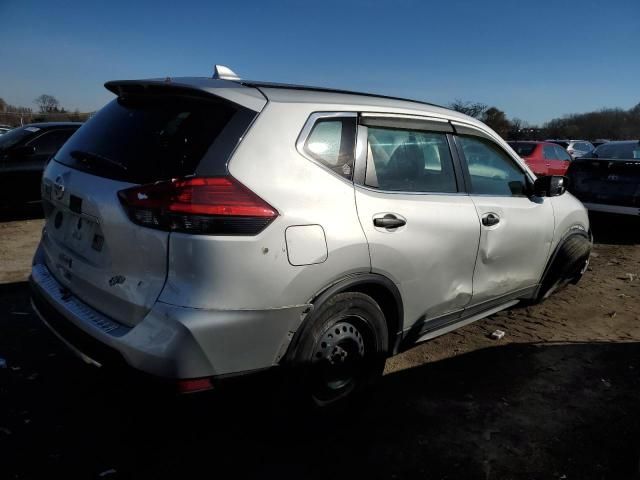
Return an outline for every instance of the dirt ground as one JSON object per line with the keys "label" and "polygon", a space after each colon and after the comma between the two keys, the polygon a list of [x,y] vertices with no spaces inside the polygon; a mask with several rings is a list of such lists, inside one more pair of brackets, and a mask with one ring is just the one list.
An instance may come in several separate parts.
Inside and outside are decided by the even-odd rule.
{"label": "dirt ground", "polygon": [[[508,310],[419,346],[389,361],[384,375],[368,404],[353,414],[315,418],[283,408],[275,387],[279,381],[272,373],[221,385],[217,392],[176,398],[134,377],[86,366],[73,357],[38,321],[29,308],[26,281],[31,255],[41,228],[37,210],[8,214],[0,219],[0,345],[0,355],[8,365],[0,370],[0,478],[170,478],[213,477],[303,479],[307,478],[430,479],[612,479],[640,478],[640,241],[640,223],[599,218],[592,219],[596,240],[591,266],[581,283],[561,291],[542,305]],[[498,328],[507,333],[501,341],[490,340],[487,335]]]}

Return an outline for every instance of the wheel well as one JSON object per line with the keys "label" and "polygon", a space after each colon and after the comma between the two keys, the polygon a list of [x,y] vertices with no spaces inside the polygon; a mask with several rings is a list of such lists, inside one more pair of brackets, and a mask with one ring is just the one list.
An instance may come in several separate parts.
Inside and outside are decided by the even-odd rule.
{"label": "wheel well", "polygon": [[389,336],[389,354],[396,354],[402,337],[399,333],[403,325],[403,310],[402,297],[395,283],[382,275],[370,273],[363,273],[348,276],[334,283],[317,294],[306,302],[313,305],[310,316],[306,317],[296,332],[288,348],[287,357],[294,355],[305,326],[313,316],[313,311],[336,294],[348,292],[358,292],[368,295],[376,301],[384,314]]}
{"label": "wheel well", "polygon": [[[572,261],[572,264],[578,264],[575,262],[588,258],[591,248],[591,238],[590,233],[578,230],[574,230],[565,234],[550,257],[544,271],[534,298],[538,298],[540,295],[544,294],[544,290],[548,287],[548,283],[556,279],[557,276],[575,273],[566,271],[566,264],[567,260]],[[580,244],[578,249],[575,245],[568,251],[565,250],[577,239],[583,240],[585,244]]]}
{"label": "wheel well", "polygon": [[348,287],[340,292],[357,292],[365,294],[373,298],[380,307],[385,317],[387,325],[389,337],[389,351],[391,354],[395,353],[397,339],[400,328],[401,322],[400,314],[401,310],[393,293],[383,285],[378,283],[359,283]]}

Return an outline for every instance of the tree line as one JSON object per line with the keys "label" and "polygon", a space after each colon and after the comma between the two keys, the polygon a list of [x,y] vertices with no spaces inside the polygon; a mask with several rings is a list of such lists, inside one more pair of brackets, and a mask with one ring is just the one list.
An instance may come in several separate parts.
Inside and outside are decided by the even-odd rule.
{"label": "tree line", "polygon": [[[550,120],[541,126],[532,125],[519,118],[509,119],[505,112],[494,106],[489,106],[483,103],[456,99],[447,106],[452,109],[467,114],[484,122],[506,140],[542,140],[548,138],[567,138],[593,140],[598,139],[618,140],[623,139],[640,139],[640,103],[628,110],[617,108],[610,108],[579,114],[572,114]],[[67,111],[53,95],[43,94],[33,100],[37,110],[27,107],[10,105],[0,97],[0,124],[18,126],[28,123],[52,121],[86,121],[93,113],[84,113],[77,110]]]}
{"label": "tree line", "polygon": [[30,123],[57,121],[69,121],[84,122],[90,117],[92,113],[80,112],[79,110],[69,111],[60,105],[60,103],[54,96],[47,94],[43,94],[34,99],[34,103],[37,109],[21,106],[15,106],[7,103],[4,99],[0,98],[0,124],[15,127]]}
{"label": "tree line", "polygon": [[572,114],[550,120],[541,126],[531,125],[525,121],[518,118],[509,119],[503,110],[477,102],[463,101],[458,99],[448,104],[449,108],[471,116],[480,120],[485,123],[506,140],[542,140],[550,138],[581,139],[589,140],[604,139],[613,140],[640,139],[640,103],[627,110],[619,108],[608,108],[596,111],[579,114]]}

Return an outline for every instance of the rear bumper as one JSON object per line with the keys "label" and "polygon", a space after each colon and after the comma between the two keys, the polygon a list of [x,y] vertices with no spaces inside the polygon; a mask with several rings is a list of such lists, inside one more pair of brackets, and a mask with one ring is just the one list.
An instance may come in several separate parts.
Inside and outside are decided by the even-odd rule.
{"label": "rear bumper", "polygon": [[582,204],[590,211],[618,214],[636,216],[640,216],[640,207],[634,207],[614,205],[603,204],[595,203],[587,203]]}
{"label": "rear bumper", "polygon": [[113,364],[126,364],[138,370],[157,376],[176,379],[231,375],[263,369],[276,365],[285,352],[292,337],[299,324],[306,305],[276,309],[222,311],[187,308],[157,302],[144,319],[132,329],[106,317],[64,290],[43,263],[36,263],[33,267],[30,282],[33,308],[48,327],[84,360],[98,365]]}

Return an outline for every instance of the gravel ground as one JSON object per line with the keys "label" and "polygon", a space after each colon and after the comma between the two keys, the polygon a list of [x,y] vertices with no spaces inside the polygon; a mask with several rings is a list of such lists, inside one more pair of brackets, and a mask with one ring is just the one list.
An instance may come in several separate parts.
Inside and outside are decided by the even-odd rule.
{"label": "gravel ground", "polygon": [[[76,359],[39,323],[30,310],[25,279],[42,224],[35,210],[0,217],[0,352],[8,365],[0,370],[0,478],[172,478],[211,475],[244,478],[305,478],[544,479],[640,478],[640,279],[640,223],[594,218],[595,246],[591,266],[581,283],[559,292],[541,306],[511,309],[419,346],[388,361],[386,372],[368,404],[353,414],[314,418],[282,407],[275,374],[237,380],[207,394],[176,398],[140,378],[86,366]],[[501,341],[490,340],[487,335],[498,327],[507,333]]]}

